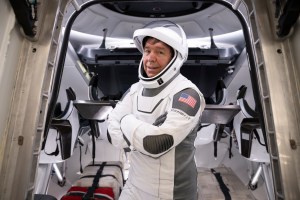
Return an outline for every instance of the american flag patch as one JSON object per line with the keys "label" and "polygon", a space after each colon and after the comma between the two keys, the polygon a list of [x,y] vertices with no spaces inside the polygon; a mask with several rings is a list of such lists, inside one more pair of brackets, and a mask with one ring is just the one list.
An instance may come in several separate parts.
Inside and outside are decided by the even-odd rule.
{"label": "american flag patch", "polygon": [[182,102],[188,105],[193,108],[194,108],[197,102],[197,100],[191,96],[185,93],[182,93],[179,98],[178,101],[181,102]]}

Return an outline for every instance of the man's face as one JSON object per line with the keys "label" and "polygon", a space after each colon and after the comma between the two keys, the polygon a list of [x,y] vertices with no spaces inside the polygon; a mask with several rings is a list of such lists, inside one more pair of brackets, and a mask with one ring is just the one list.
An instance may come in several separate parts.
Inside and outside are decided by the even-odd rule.
{"label": "man's face", "polygon": [[146,42],[144,46],[143,60],[144,68],[145,71],[148,77],[150,78],[155,76],[163,70],[171,60],[172,58],[172,48],[166,44],[154,38],[149,38]]}

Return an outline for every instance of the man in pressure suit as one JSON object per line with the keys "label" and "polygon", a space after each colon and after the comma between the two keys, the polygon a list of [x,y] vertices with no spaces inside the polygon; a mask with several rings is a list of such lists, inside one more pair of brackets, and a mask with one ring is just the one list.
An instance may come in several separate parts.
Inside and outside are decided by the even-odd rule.
{"label": "man in pressure suit", "polygon": [[184,76],[180,74],[180,68],[187,59],[188,55],[188,47],[185,33],[180,25],[165,20],[153,22],[134,32],[133,39],[136,46],[143,55],[138,71],[140,81],[132,85],[128,91],[118,103],[109,116],[108,123],[109,123],[108,130],[113,145],[120,148],[130,147],[130,161],[129,176],[119,200],[197,200],[197,173],[194,158],[194,142],[200,118],[205,106],[205,101],[203,96],[196,86]]}

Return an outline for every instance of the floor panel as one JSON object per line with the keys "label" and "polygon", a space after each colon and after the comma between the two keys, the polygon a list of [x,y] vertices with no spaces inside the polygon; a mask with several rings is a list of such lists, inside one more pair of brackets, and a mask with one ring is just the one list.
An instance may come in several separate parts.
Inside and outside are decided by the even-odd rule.
{"label": "floor panel", "polygon": [[[252,194],[237,176],[233,172],[231,169],[224,166],[221,166],[213,169],[221,181],[218,181],[216,177],[212,172],[211,169],[198,168],[198,189],[199,187],[198,196],[198,200],[218,200],[231,199],[227,197],[229,197],[233,200],[255,200]],[[226,191],[222,192],[222,184],[224,184],[223,190]],[[228,194],[225,189],[229,189]]]}

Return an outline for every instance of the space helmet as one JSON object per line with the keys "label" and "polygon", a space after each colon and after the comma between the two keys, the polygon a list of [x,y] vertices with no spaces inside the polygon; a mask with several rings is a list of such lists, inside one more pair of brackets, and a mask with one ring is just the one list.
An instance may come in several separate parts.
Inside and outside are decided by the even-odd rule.
{"label": "space helmet", "polygon": [[145,88],[156,88],[160,87],[166,83],[176,75],[179,73],[180,69],[183,64],[187,59],[188,55],[188,47],[185,33],[181,26],[170,21],[166,20],[160,20],[158,21],[154,21],[148,24],[144,27],[135,31],[133,35],[133,39],[136,46],[139,51],[143,54],[143,39],[148,36],[155,38],[165,43],[174,49],[174,56],[164,69],[159,73],[155,76],[150,78],[146,76],[143,65],[143,58],[139,65],[138,73],[140,81]]}

